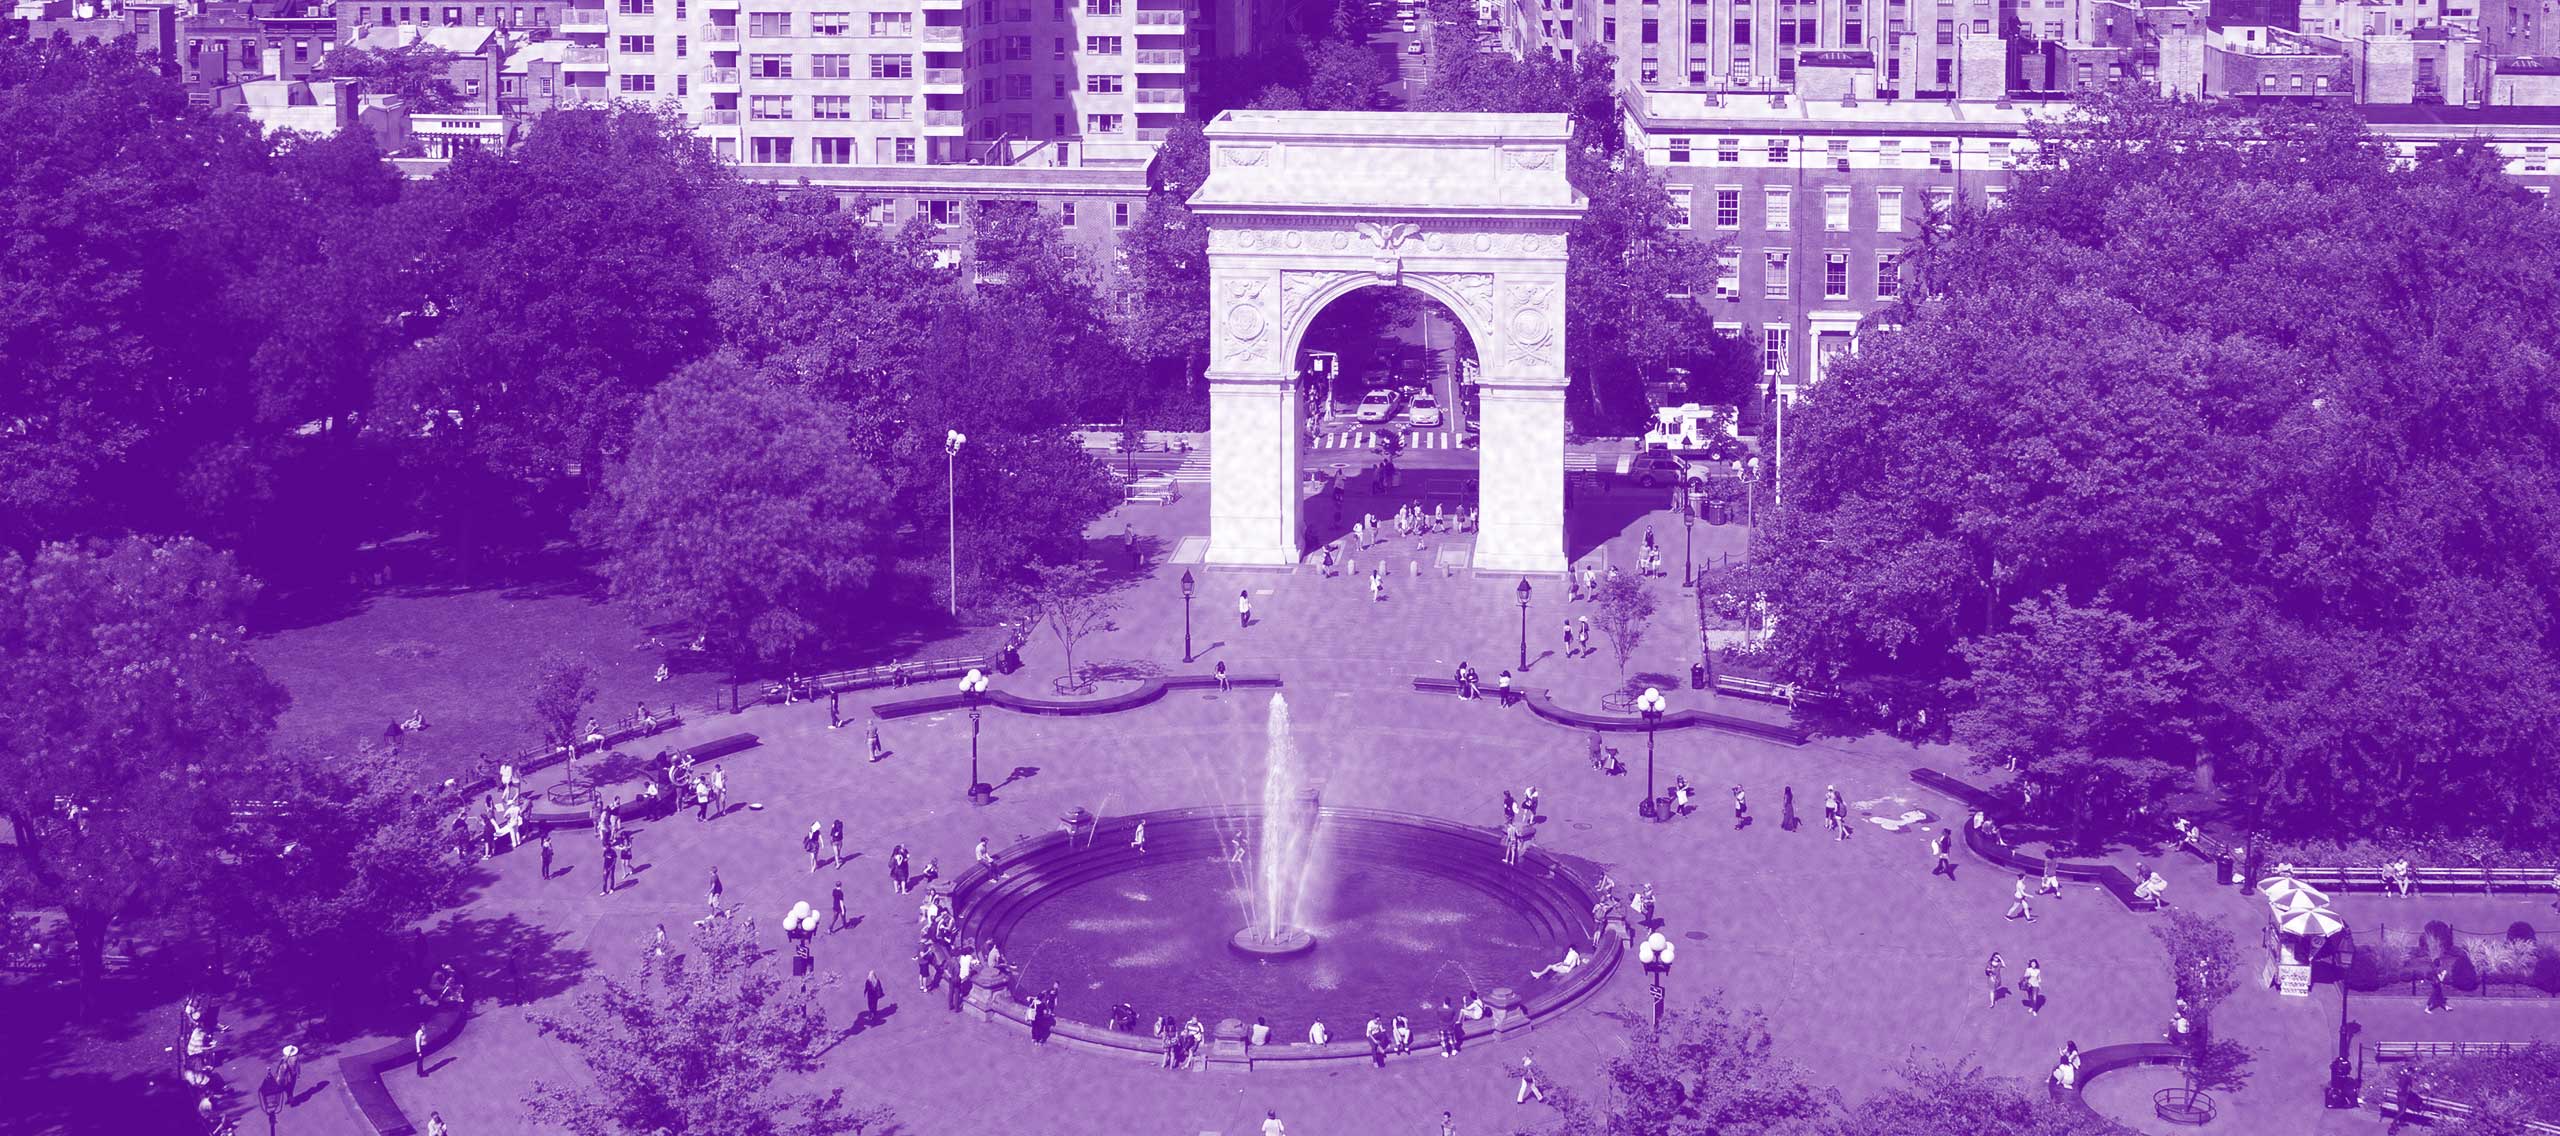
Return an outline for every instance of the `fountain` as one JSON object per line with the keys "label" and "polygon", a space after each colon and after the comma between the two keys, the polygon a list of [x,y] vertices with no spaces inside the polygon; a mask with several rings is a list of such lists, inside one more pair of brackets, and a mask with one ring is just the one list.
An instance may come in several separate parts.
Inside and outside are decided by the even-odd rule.
{"label": "fountain", "polygon": [[1316,940],[1305,924],[1304,901],[1315,826],[1320,814],[1320,789],[1305,780],[1289,730],[1288,710],[1284,697],[1276,692],[1271,696],[1267,723],[1262,822],[1253,861],[1254,875],[1249,923],[1231,938],[1231,947],[1249,955],[1284,956],[1312,950]]}

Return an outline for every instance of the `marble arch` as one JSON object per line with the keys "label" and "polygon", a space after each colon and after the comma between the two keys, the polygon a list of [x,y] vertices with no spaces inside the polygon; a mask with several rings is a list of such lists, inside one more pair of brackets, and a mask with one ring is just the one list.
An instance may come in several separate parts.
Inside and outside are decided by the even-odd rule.
{"label": "marble arch", "polygon": [[1302,558],[1300,439],[1304,425],[1294,360],[1306,326],[1328,302],[1360,287],[1402,284],[1433,298],[1464,324],[1481,359],[1479,432],[1481,523],[1473,561],[1477,569],[1510,572],[1562,572],[1566,233],[1586,205],[1564,175],[1570,127],[1564,115],[1229,111],[1208,125],[1211,173],[1190,203],[1207,227],[1210,269],[1211,528],[1208,563],[1289,566]]}

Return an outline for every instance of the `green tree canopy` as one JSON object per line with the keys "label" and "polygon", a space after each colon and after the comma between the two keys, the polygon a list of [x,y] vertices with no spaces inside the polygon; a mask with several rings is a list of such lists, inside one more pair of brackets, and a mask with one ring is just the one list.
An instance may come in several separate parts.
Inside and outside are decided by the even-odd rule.
{"label": "green tree canopy", "polygon": [[361,80],[366,93],[397,95],[411,114],[433,114],[457,110],[462,103],[449,80],[455,54],[445,49],[423,40],[388,48],[367,48],[348,45],[337,46],[322,56],[312,71],[322,77]]}
{"label": "green tree canopy", "polygon": [[1787,419],[1783,500],[1754,553],[1780,615],[1772,653],[1785,674],[1849,693],[1859,729],[1878,721],[1916,738],[1962,734],[2012,757],[2043,804],[2102,764],[2212,766],[2258,822],[2295,831],[2467,828],[2548,834],[2560,813],[2560,778],[2540,753],[2560,721],[2560,659],[2554,656],[2560,504],[2553,369],[2560,236],[2549,213],[2475,146],[2451,146],[2404,164],[2345,117],[2246,117],[2220,109],[2116,95],[2043,125],[2004,207],[1965,217],[1917,256],[1913,290]]}

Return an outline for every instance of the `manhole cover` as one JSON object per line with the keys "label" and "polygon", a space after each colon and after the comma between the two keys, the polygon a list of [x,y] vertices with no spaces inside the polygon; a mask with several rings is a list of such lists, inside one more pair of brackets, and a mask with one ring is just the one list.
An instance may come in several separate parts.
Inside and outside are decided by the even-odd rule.
{"label": "manhole cover", "polygon": [[1593,826],[1591,822],[1576,821],[1571,823],[1571,827],[1578,831],[1585,831],[1590,830]]}
{"label": "manhole cover", "polygon": [[1683,937],[1695,941],[1702,941],[1708,936],[1703,931],[1694,931],[1684,932]]}

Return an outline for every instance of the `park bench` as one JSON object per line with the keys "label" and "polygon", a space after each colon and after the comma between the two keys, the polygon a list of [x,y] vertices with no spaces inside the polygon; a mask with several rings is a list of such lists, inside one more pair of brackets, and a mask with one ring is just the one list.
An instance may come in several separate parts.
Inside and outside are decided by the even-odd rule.
{"label": "park bench", "polygon": [[[1573,728],[1609,732],[1637,732],[1647,729],[1647,723],[1638,715],[1593,713],[1559,706],[1545,689],[1514,685],[1511,696],[1541,718]],[[1671,730],[1701,727],[1797,746],[1807,744],[1810,736],[1792,727],[1693,709],[1682,709],[1664,714],[1654,728]],[[1410,680],[1414,692],[1454,696],[1457,690],[1454,678],[1421,675]],[[1498,685],[1480,682],[1480,689],[1488,701],[1498,701]]]}
{"label": "park bench", "polygon": [[[2135,895],[2138,882],[2113,864],[2066,861],[2056,858],[2051,868],[2058,879],[2072,879],[2091,883],[2108,892],[2130,911],[2154,911],[2162,905],[2156,900]],[[1999,841],[1965,821],[1953,822],[1962,832],[1962,844],[1977,857],[2004,870],[2034,876],[2045,871],[2046,859],[2022,852]],[[1934,769],[1916,768],[1908,774],[1914,782],[1953,799],[1968,809],[1990,812],[2000,802],[1996,796]]]}
{"label": "park bench", "polygon": [[[2460,1101],[2417,1093],[2402,1094],[2395,1088],[2381,1089],[2378,1110],[2385,1118],[2431,1124],[2468,1119],[2475,1109],[2472,1105]],[[2522,1130],[2533,1133],[2560,1136],[2560,1125],[2527,1119],[2520,1121]]]}
{"label": "park bench", "polygon": [[2378,1042],[2366,1043],[2361,1047],[2364,1059],[2377,1064],[2395,1063],[2435,1057],[2497,1055],[2526,1049],[2537,1043],[2522,1041],[2489,1041],[2485,1042]]}
{"label": "park bench", "polygon": [[[1001,673],[1005,668],[1002,652],[928,660],[914,660],[826,673],[802,680],[802,689],[814,695],[885,686],[905,686],[915,682],[960,677],[973,670]],[[786,683],[769,682],[763,685],[760,701],[781,702],[786,694]]]}
{"label": "park bench", "polygon": [[1743,676],[1716,675],[1712,684],[1718,693],[1777,704],[1801,704],[1833,701],[1837,697],[1830,693],[1805,689],[1799,685],[1792,703],[1786,695],[1786,684]]}
{"label": "park bench", "polygon": [[[383,1072],[417,1060],[419,1051],[412,1039],[403,1038],[374,1049],[341,1057],[339,1082],[345,1086],[358,1111],[377,1136],[412,1136],[417,1130],[382,1081]],[[468,1016],[461,1007],[444,1007],[432,1013],[425,1022],[425,1054],[431,1056],[446,1047],[459,1035]]]}
{"label": "park bench", "polygon": [[760,743],[760,739],[752,733],[738,733],[715,739],[680,751],[680,756],[698,762],[716,760],[754,747]]}

